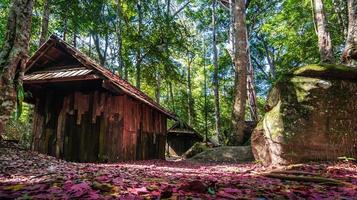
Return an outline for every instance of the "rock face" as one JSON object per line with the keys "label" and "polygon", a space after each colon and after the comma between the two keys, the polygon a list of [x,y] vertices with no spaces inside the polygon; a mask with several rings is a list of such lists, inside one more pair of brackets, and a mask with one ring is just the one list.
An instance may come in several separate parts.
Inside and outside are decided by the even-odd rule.
{"label": "rock face", "polygon": [[266,107],[267,113],[254,130],[251,139],[254,157],[265,165],[280,165],[310,161],[327,160],[334,160],[341,156],[345,156],[355,158],[357,157],[357,69],[343,66],[325,65],[310,65],[298,69],[287,78],[283,80],[278,81],[269,94]]}
{"label": "rock face", "polygon": [[209,149],[210,147],[205,144],[207,143],[202,142],[198,142],[196,143],[187,151],[181,156],[185,158],[190,158],[204,151]]}

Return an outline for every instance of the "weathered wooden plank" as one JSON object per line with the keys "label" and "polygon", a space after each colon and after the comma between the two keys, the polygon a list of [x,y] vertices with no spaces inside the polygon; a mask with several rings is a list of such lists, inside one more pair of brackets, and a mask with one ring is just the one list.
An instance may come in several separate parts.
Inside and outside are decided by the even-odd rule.
{"label": "weathered wooden plank", "polygon": [[105,161],[105,153],[106,155],[105,148],[105,141],[106,137],[105,139],[106,127],[106,120],[103,115],[100,118],[100,123],[99,140],[99,160],[101,161]]}
{"label": "weathered wooden plank", "polygon": [[98,104],[100,100],[99,97],[99,92],[97,91],[95,91],[93,97],[93,104],[89,104],[92,105],[93,105],[91,110],[92,114],[92,123],[95,123],[96,122],[97,114],[97,107],[99,106]]}

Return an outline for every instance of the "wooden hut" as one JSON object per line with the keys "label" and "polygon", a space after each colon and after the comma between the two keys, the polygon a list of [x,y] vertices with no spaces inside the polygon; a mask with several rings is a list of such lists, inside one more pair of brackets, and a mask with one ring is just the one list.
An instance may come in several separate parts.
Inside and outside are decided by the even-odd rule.
{"label": "wooden hut", "polygon": [[31,94],[26,97],[27,102],[34,104],[33,135],[32,149],[37,151],[71,161],[86,162],[109,161],[109,162],[120,161],[164,158],[167,127],[167,119],[172,119],[176,117],[164,109],[145,94],[117,75],[99,65],[72,46],[55,36],[51,36],[49,40],[43,45],[39,49],[28,61],[24,78],[24,90]]}
{"label": "wooden hut", "polygon": [[199,133],[186,123],[178,121],[168,130],[167,135],[167,142],[170,156],[171,154],[175,155],[180,156],[186,152],[188,150],[197,142],[203,142],[203,138]]}

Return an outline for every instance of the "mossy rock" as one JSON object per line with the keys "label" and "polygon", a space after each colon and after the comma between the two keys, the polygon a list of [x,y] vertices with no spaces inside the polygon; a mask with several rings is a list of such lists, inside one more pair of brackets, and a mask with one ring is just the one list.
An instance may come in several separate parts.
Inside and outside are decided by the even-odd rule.
{"label": "mossy rock", "polygon": [[186,151],[183,155],[184,158],[190,158],[204,151],[209,149],[210,147],[205,144],[207,143],[202,142],[198,142],[194,144],[190,149]]}
{"label": "mossy rock", "polygon": [[342,65],[321,64],[312,64],[314,65],[309,65],[299,68],[292,73],[296,76],[315,77],[323,78],[334,79],[353,80],[357,80],[357,68],[353,67],[350,67]]}
{"label": "mossy rock", "polygon": [[250,162],[254,160],[253,154],[250,146],[222,146],[220,147],[212,148],[204,151],[196,155],[190,159],[188,160],[192,162],[205,163],[235,163]]}
{"label": "mossy rock", "polygon": [[334,160],[341,156],[357,157],[357,69],[339,65],[308,65],[294,71],[288,78],[278,81],[272,89],[268,97],[267,104],[267,112],[253,132],[251,140],[252,142],[252,148],[255,158],[266,165],[277,165],[320,160]]}

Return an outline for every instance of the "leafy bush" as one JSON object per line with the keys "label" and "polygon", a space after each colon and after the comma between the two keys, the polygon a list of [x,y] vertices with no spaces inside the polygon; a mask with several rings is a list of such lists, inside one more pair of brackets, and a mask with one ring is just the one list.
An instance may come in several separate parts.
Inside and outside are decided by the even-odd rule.
{"label": "leafy bush", "polygon": [[33,106],[29,104],[23,103],[22,107],[22,111],[20,117],[16,116],[17,111],[12,115],[10,120],[7,124],[5,128],[5,132],[6,134],[2,137],[6,140],[12,140],[19,141],[19,143],[22,147],[27,149],[30,148],[32,135],[32,114]]}

